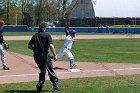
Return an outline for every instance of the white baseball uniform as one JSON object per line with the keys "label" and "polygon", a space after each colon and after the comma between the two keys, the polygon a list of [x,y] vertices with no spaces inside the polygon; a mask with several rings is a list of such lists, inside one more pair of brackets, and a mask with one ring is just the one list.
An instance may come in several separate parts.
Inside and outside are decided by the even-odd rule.
{"label": "white baseball uniform", "polygon": [[74,57],[70,50],[71,50],[73,42],[73,38],[69,35],[67,35],[63,46],[60,50],[56,56],[57,59],[65,55],[68,57],[70,58],[68,59],[74,59]]}
{"label": "white baseball uniform", "polygon": [[5,57],[5,55],[3,45],[4,44],[0,43],[0,51],[1,59],[3,67],[6,66]]}
{"label": "white baseball uniform", "polygon": [[2,32],[3,28],[4,27],[0,27],[0,51],[1,59],[3,67],[6,66],[7,66],[5,60],[5,54],[3,46],[3,41],[4,43],[3,38],[3,33],[2,35],[3,31]]}

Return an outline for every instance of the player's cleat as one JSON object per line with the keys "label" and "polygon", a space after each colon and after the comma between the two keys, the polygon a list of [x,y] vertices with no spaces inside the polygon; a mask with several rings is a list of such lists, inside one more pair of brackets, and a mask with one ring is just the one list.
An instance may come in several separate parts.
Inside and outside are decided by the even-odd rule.
{"label": "player's cleat", "polygon": [[71,66],[70,64],[70,69],[73,69],[77,67],[77,65],[76,64],[72,64]]}
{"label": "player's cleat", "polygon": [[42,90],[42,88],[43,86],[39,84],[36,85],[37,91],[37,92],[41,92]]}
{"label": "player's cleat", "polygon": [[6,66],[5,67],[4,65],[3,70],[10,70],[10,68]]}

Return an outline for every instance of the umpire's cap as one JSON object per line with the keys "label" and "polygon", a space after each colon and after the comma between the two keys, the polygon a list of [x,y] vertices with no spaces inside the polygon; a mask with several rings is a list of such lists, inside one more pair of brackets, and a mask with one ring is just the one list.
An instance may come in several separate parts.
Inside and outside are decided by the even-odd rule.
{"label": "umpire's cap", "polygon": [[71,34],[75,34],[77,32],[74,30],[70,30],[69,33]]}
{"label": "umpire's cap", "polygon": [[3,20],[0,20],[0,26],[3,26],[5,23]]}
{"label": "umpire's cap", "polygon": [[46,28],[46,23],[45,22],[41,22],[39,25],[39,28]]}

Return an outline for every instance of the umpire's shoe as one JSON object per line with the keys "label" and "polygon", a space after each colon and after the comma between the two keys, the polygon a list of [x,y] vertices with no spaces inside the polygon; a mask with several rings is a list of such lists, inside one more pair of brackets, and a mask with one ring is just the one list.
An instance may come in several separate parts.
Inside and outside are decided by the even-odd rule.
{"label": "umpire's shoe", "polygon": [[39,84],[36,85],[37,91],[39,93],[42,91],[43,85]]}
{"label": "umpire's shoe", "polygon": [[54,83],[56,84],[53,84],[53,92],[57,92],[60,91],[59,86],[58,88],[58,83]]}
{"label": "umpire's shoe", "polygon": [[60,89],[54,89],[53,92],[57,92],[61,90]]}

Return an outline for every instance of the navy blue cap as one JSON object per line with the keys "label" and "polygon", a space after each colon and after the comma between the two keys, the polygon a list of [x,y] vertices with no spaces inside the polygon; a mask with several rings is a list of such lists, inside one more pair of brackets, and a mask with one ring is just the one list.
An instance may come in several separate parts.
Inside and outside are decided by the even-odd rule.
{"label": "navy blue cap", "polygon": [[46,23],[45,22],[41,22],[39,25],[40,28],[46,28]]}

